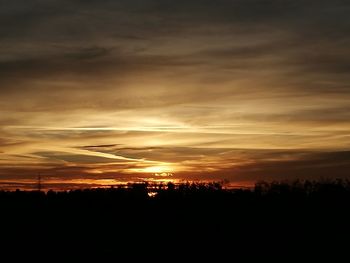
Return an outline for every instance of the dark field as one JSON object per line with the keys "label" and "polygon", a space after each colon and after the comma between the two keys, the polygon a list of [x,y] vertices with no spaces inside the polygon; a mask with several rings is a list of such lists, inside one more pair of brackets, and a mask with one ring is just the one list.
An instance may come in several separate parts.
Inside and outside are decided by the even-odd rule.
{"label": "dark field", "polygon": [[[67,192],[0,192],[1,226],[1,243],[2,255],[9,254],[13,258],[24,255],[39,259],[43,254],[53,258],[71,256],[82,259],[87,257],[112,258],[126,256],[130,259],[160,257],[164,254],[171,258],[189,255],[203,258],[211,256],[228,258],[230,262],[239,257],[278,258],[282,256],[290,258],[301,254],[313,257],[327,254],[345,252],[349,241],[350,182],[337,181],[278,183],[259,183],[253,190],[223,190],[220,184],[192,184],[176,185],[170,184],[156,187],[143,184],[136,184],[126,188],[78,190]],[[156,194],[150,198],[150,191]]]}

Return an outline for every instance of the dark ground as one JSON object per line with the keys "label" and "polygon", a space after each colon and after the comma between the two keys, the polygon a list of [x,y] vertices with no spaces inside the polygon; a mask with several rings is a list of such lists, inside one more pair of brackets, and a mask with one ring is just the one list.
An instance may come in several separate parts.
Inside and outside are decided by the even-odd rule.
{"label": "dark ground", "polygon": [[0,192],[1,230],[0,256],[21,257],[42,259],[75,258],[80,262],[87,258],[112,259],[112,262],[126,262],[121,257],[127,257],[130,261],[136,259],[169,261],[189,257],[200,259],[215,259],[208,262],[224,262],[223,257],[229,262],[239,262],[237,258],[284,261],[294,258],[314,262],[316,257],[339,256],[348,253],[350,236],[350,182],[337,181],[280,183],[260,183],[252,190],[223,190],[219,184],[192,184],[175,186],[170,184],[151,191],[157,192],[156,197],[149,197],[149,186],[138,183],[128,188],[78,190],[69,192]]}

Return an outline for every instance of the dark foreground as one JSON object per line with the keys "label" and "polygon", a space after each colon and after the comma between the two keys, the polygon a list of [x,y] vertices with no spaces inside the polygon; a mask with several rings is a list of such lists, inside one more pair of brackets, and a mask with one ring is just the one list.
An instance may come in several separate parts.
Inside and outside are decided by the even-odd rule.
{"label": "dark foreground", "polygon": [[202,185],[198,184],[175,186],[171,184],[151,191],[158,193],[153,197],[149,196],[149,187],[140,184],[127,188],[81,190],[68,192],[0,192],[1,232],[1,255],[9,254],[12,258],[21,257],[41,258],[45,256],[48,260],[59,257],[75,257],[81,260],[85,258],[113,258],[112,263],[125,256],[130,260],[136,259],[153,260],[161,259],[165,262],[175,258],[187,257],[206,258],[214,257],[218,259],[224,257],[233,263],[238,257],[268,259],[276,259],[281,262],[291,258],[300,256],[312,258],[347,253],[350,239],[350,183],[346,181],[333,181],[331,182],[307,182],[259,184],[252,190],[223,190],[219,184]]}

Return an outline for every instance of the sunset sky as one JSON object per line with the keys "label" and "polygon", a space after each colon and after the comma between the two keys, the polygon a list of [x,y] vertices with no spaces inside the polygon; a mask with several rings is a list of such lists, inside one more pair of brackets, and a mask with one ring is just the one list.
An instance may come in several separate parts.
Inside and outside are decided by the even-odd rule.
{"label": "sunset sky", "polygon": [[350,177],[350,1],[344,0],[103,0],[3,0],[0,6],[0,188],[30,187],[40,172],[44,183],[66,187],[107,184],[146,180],[229,180],[232,184],[246,185],[258,180],[332,177]]}

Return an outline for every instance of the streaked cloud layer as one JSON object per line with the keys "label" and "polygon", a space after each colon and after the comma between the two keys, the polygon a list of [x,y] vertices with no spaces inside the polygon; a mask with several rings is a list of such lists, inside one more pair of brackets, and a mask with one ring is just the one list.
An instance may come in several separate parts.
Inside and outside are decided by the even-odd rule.
{"label": "streaked cloud layer", "polygon": [[6,186],[34,178],[40,172],[47,180],[61,184],[108,183],[150,179],[218,180],[227,179],[233,182],[244,183],[262,179],[313,178],[321,176],[347,177],[350,166],[350,83],[350,45],[350,3],[344,0],[324,1],[255,0],[181,1],[156,0],[102,1],[13,0],[2,2],[0,10],[0,93],[0,179]]}

